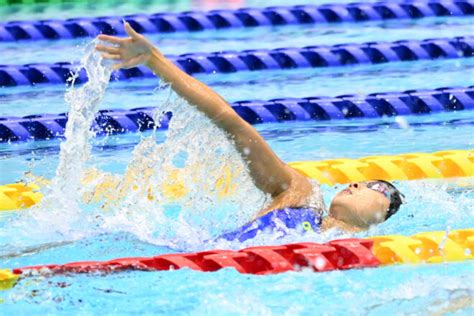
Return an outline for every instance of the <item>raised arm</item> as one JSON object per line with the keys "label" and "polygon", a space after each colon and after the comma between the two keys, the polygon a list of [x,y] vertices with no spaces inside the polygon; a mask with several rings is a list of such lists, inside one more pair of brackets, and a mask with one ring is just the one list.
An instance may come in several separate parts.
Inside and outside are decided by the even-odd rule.
{"label": "raised arm", "polygon": [[97,45],[97,50],[102,52],[105,59],[115,60],[119,63],[113,65],[114,69],[129,68],[142,64],[148,67],[165,82],[171,84],[172,89],[179,95],[206,115],[219,127],[228,133],[234,142],[238,150],[247,162],[251,175],[258,188],[274,197],[274,203],[269,207],[272,209],[289,206],[298,206],[304,198],[310,194],[311,186],[307,179],[281,161],[255,129],[238,115],[224,99],[209,87],[181,70],[169,60],[143,36],[135,32],[127,22],[125,28],[130,38],[121,38],[105,35],[99,35],[100,40],[113,44],[114,46]]}

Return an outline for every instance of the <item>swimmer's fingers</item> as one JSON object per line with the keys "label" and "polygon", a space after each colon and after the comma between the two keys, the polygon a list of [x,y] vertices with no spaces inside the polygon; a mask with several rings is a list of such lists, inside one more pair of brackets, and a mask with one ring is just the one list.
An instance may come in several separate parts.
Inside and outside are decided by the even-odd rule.
{"label": "swimmer's fingers", "polygon": [[112,64],[112,69],[114,70],[118,70],[126,67],[122,66],[125,64],[123,63],[118,63],[113,65]]}
{"label": "swimmer's fingers", "polygon": [[113,60],[120,60],[122,59],[120,55],[118,54],[103,53],[101,54],[104,59]]}
{"label": "swimmer's fingers", "polygon": [[113,71],[116,71],[122,69],[127,69],[124,65],[124,63],[115,63],[117,64],[113,64],[111,67]]}
{"label": "swimmer's fingers", "polygon": [[119,55],[120,53],[120,49],[116,47],[108,46],[99,44],[97,45],[96,46],[96,50],[100,52],[106,53]]}
{"label": "swimmer's fingers", "polygon": [[96,37],[100,40],[114,44],[120,45],[125,43],[128,40],[125,38],[121,38],[113,36],[105,35],[106,34],[101,34]]}
{"label": "swimmer's fingers", "polygon": [[152,53],[153,45],[131,27],[129,23],[125,22],[125,30],[130,37],[126,38],[119,38],[114,36],[104,35],[99,35],[98,39],[117,46],[111,46],[100,44],[96,44],[96,50],[102,53],[102,58],[110,60],[119,60],[120,62],[111,66],[115,70],[123,68],[128,69],[146,63],[150,58]]}
{"label": "swimmer's fingers", "polygon": [[137,40],[141,38],[140,34],[135,31],[127,21],[124,26],[127,33],[131,38]]}
{"label": "swimmer's fingers", "polygon": [[123,69],[127,69],[135,67],[140,64],[144,63],[145,59],[146,61],[146,56],[144,55],[139,55],[132,58],[126,60],[121,63],[114,64],[112,67],[113,70]]}

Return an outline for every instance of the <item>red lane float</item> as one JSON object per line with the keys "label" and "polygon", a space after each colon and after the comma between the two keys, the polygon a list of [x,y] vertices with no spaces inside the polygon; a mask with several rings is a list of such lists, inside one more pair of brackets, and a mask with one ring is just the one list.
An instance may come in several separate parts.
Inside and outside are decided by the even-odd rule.
{"label": "red lane float", "polygon": [[300,270],[304,268],[310,268],[316,271],[322,271],[341,270],[354,268],[375,267],[381,264],[372,251],[373,241],[366,239],[342,239],[323,244],[313,243],[299,243],[276,246],[263,246],[246,248],[238,251],[224,250],[216,250],[193,253],[175,254],[168,254],[152,257],[121,258],[108,261],[91,261],[77,262],[60,265],[44,265],[19,268],[12,270],[16,274],[27,274],[32,272],[53,273],[75,273],[108,272],[130,270],[144,270],[155,271],[174,270],[184,268],[206,272],[216,271],[225,268],[233,268],[242,273],[265,275]]}
{"label": "red lane float", "polygon": [[324,244],[312,243],[298,243],[275,246],[263,246],[246,248],[238,251],[226,250],[215,250],[192,253],[168,254],[152,257],[122,258],[104,262],[96,261],[75,262],[62,265],[54,264],[13,269],[14,275],[5,270],[0,270],[0,289],[12,287],[20,275],[35,273],[47,274],[68,273],[108,273],[116,271],[133,270],[164,271],[185,268],[206,272],[216,271],[225,268],[233,268],[242,273],[263,275],[302,270],[306,268],[317,272],[358,268],[376,267],[381,265],[427,263],[470,260],[474,259],[474,228],[468,228],[450,231],[426,232],[408,236],[391,235],[387,236],[376,236],[363,239],[356,238],[335,240]]}

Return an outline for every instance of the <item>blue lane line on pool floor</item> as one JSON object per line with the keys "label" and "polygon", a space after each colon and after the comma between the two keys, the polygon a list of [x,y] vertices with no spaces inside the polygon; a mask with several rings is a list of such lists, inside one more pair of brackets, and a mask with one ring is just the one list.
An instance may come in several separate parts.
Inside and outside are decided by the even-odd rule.
{"label": "blue lane line on pool floor", "polygon": [[[351,94],[334,97],[283,98],[264,101],[258,100],[233,102],[231,106],[243,119],[252,124],[282,122],[287,121],[334,120],[360,118],[379,118],[385,116],[399,116],[417,114],[426,114],[447,111],[474,110],[474,86],[464,88],[462,87],[442,88],[431,90],[411,90],[403,92],[375,93],[364,96]],[[31,115],[23,117],[8,117],[0,118],[0,142],[35,140],[59,138],[63,136],[67,120],[67,113],[60,114],[47,114]],[[96,117],[93,128],[98,135],[108,135],[129,132],[137,132],[156,128],[158,124],[153,120],[155,107],[142,107],[128,110],[120,109],[101,110]],[[160,129],[166,129],[171,118],[171,113],[167,113],[161,117],[158,125]]]}
{"label": "blue lane line on pool floor", "polygon": [[[387,42],[374,42],[358,44],[342,44],[330,46],[319,45],[300,48],[290,48],[246,50],[240,52],[232,51],[227,51],[211,53],[192,53],[175,56],[166,56],[184,71],[191,75],[196,74],[232,73],[242,71],[252,71],[284,69],[328,67],[346,66],[357,64],[376,64],[393,62],[440,59],[468,58],[474,56],[474,36],[461,37]],[[68,82],[75,65],[70,63],[61,62],[52,64],[0,65],[0,87],[40,84],[63,84]],[[122,69],[114,73],[117,80],[126,80],[139,77],[155,77],[151,70],[142,65],[131,69]],[[84,69],[78,73],[76,83],[86,82],[88,77]]]}
{"label": "blue lane line on pool floor", "polygon": [[193,32],[207,30],[264,26],[349,22],[376,21],[394,19],[416,19],[425,17],[448,16],[470,16],[474,14],[474,5],[472,1],[466,0],[446,0],[444,1],[419,1],[394,3],[390,1],[367,3],[332,4],[318,5],[276,6],[261,8],[243,8],[236,10],[215,10],[207,12],[195,11],[175,13],[142,14],[122,16],[112,16],[92,18],[75,18],[64,20],[19,21],[0,23],[0,41],[68,39],[82,37],[92,37],[99,34],[124,35],[123,19],[127,20],[139,33]]}

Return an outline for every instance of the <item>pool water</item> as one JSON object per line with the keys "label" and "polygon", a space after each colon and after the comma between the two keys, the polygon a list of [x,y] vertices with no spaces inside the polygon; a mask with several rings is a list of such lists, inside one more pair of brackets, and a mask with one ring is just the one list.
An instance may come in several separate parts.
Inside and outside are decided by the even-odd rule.
{"label": "pool water", "polygon": [[[82,0],[74,1],[62,1],[63,5],[48,5],[47,1],[44,3],[24,5],[17,5],[0,7],[0,18],[5,21],[14,20],[36,20],[56,18],[60,15],[62,19],[88,16],[92,17],[105,16],[111,16],[119,14],[124,15],[145,13],[170,12],[179,12],[195,10],[198,11],[205,11],[217,9],[236,9],[244,7],[263,7],[281,5],[296,5],[305,4],[297,0],[274,0],[270,3],[264,0],[227,0],[223,1],[205,0],[157,0],[153,1],[149,0],[131,0],[127,1],[115,0],[98,1],[88,0]],[[326,0],[312,0],[311,4],[321,5],[330,2]],[[352,0],[338,0],[337,3],[348,3],[353,2]],[[377,0],[364,0],[369,3],[377,2]]]}
{"label": "pool water", "polygon": [[[419,40],[434,38],[446,38],[458,36],[472,36],[472,19],[468,17],[453,18],[437,17],[418,20],[392,20],[362,23],[342,23],[248,28],[242,29],[225,29],[218,32],[208,31],[190,33],[184,32],[160,34],[152,34],[148,36],[165,54],[174,55],[195,52],[208,52],[253,49],[271,49],[283,47],[301,47],[319,45],[333,45],[345,43],[360,43],[378,41]],[[77,61],[82,53],[79,47],[89,40],[84,38],[55,41],[47,41],[42,44],[42,49],[38,50],[36,45],[31,45],[30,41],[10,42],[0,43],[2,48],[7,54],[20,50],[24,53],[16,56],[10,63],[17,64],[68,61]],[[2,64],[10,64],[9,60],[0,60]]]}
{"label": "pool water", "polygon": [[[276,314],[380,315],[393,314],[473,314],[473,262],[433,265],[401,266],[322,273],[307,271],[267,276],[243,275],[229,268],[213,273],[201,273],[186,269],[166,272],[127,272],[108,275],[90,275],[34,276],[23,279],[11,290],[0,292],[0,314],[107,314],[128,313],[265,315]],[[240,249],[245,246],[278,244],[301,241],[324,242],[337,238],[395,234],[409,235],[420,232],[474,227],[474,193],[472,179],[406,181],[396,182],[408,201],[393,218],[365,232],[350,234],[335,230],[302,236],[290,234],[282,239],[265,233],[243,244],[236,242],[204,242],[224,231],[249,221],[266,201],[244,174],[236,176],[239,186],[234,195],[221,199],[203,189],[211,181],[201,177],[190,185],[191,195],[177,202],[155,203],[134,196],[124,197],[110,208],[103,203],[61,204],[77,196],[77,192],[67,192],[62,196],[46,191],[51,197],[48,202],[30,210],[0,213],[0,267],[14,268],[29,265],[146,256],[220,248]],[[156,106],[176,111],[170,130],[94,138],[89,159],[84,164],[84,170],[95,169],[120,175],[146,164],[163,168],[172,166],[188,170],[191,175],[207,175],[211,178],[225,167],[238,169],[242,162],[225,138],[202,116],[152,79],[109,83],[99,108],[130,108],[142,106]],[[285,162],[345,157],[354,158],[366,156],[474,148],[474,120],[470,111],[404,117],[317,122],[289,122],[254,126]],[[474,85],[473,58],[464,59],[411,62],[319,69],[204,75],[198,77],[230,101],[394,91],[452,86]],[[354,25],[327,25],[166,35],[150,37],[166,52],[171,54],[229,49],[269,48],[318,44],[462,36],[472,32],[472,21],[460,17],[405,22],[365,23]],[[55,178],[60,157],[60,140],[0,144],[1,184],[26,179],[25,172],[49,179]],[[0,116],[17,116],[68,111],[64,85],[0,88]],[[85,40],[48,42],[0,43],[1,63],[16,64],[35,62],[79,61],[84,53]],[[342,186],[321,186],[327,203]],[[153,179],[161,180],[158,170]]]}

